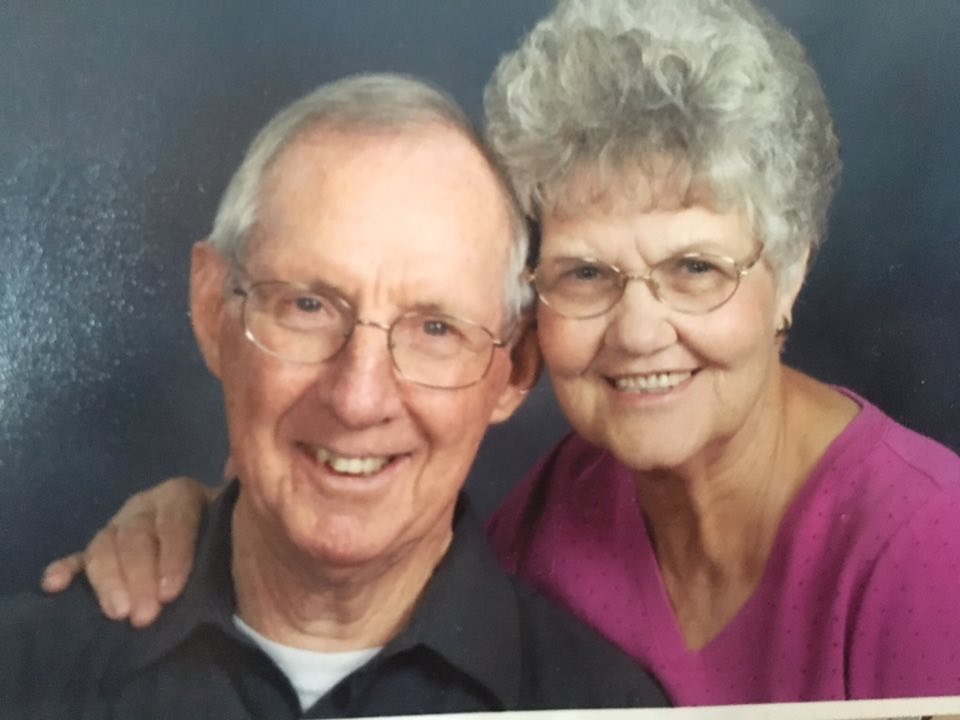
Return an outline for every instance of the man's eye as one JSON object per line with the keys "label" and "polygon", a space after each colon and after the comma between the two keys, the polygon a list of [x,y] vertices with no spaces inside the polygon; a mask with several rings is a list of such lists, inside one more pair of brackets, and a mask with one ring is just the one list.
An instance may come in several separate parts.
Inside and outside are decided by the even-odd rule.
{"label": "man's eye", "polygon": [[435,337],[442,337],[453,334],[457,331],[450,323],[439,319],[429,319],[424,321],[422,327],[425,334]]}
{"label": "man's eye", "polygon": [[291,293],[276,297],[270,307],[270,312],[275,321],[280,325],[294,329],[304,330],[330,326],[338,322],[340,317],[333,302],[322,296],[307,293],[289,292]]}

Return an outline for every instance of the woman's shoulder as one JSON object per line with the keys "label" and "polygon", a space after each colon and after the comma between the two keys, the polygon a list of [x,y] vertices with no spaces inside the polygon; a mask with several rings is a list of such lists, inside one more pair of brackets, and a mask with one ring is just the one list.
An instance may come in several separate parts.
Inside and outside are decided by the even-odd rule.
{"label": "woman's shoulder", "polygon": [[874,404],[848,389],[836,388],[861,406],[860,414],[837,439],[844,449],[850,450],[851,459],[875,477],[910,481],[917,491],[935,494],[945,492],[949,494],[960,493],[960,457],[950,448],[899,423]]}
{"label": "woman's shoulder", "polygon": [[918,522],[918,518],[937,506],[940,513],[953,514],[960,529],[960,457],[949,448],[900,424],[872,403],[849,389],[835,389],[858,404],[860,411],[834,439],[820,459],[797,499],[793,520],[798,523],[818,525],[825,518],[838,518],[844,522],[832,526],[831,534],[853,532],[864,537],[868,535],[881,544],[904,526]]}
{"label": "woman's shoulder", "polygon": [[797,373],[795,404],[807,405],[808,410],[793,427],[794,434],[809,442],[810,448],[803,482],[781,522],[780,535],[784,547],[805,557],[816,555],[833,558],[837,567],[870,566],[886,545],[903,532],[925,524],[932,513],[956,526],[960,534],[960,459],[952,450],[898,423],[878,407],[854,391],[809,380]]}

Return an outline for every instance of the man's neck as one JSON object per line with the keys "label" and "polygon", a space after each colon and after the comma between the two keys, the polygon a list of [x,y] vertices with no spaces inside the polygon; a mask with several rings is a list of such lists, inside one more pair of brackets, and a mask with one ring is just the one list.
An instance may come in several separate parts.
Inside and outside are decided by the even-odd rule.
{"label": "man's neck", "polygon": [[422,592],[452,541],[452,528],[447,524],[445,532],[421,540],[395,555],[349,567],[328,567],[321,560],[305,557],[281,538],[264,536],[241,495],[234,510],[233,529],[232,571],[239,617],[263,636],[288,646],[326,652],[340,652],[385,645],[404,628]]}

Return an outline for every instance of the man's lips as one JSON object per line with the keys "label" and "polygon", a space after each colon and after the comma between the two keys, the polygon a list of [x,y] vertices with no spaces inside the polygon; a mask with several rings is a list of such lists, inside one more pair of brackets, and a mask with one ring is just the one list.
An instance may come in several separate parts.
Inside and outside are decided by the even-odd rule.
{"label": "man's lips", "polygon": [[377,454],[369,453],[349,454],[335,451],[326,447],[300,443],[301,449],[318,464],[339,475],[362,477],[373,475],[381,471],[395,461],[405,456],[405,454]]}
{"label": "man's lips", "polygon": [[339,474],[354,475],[371,475],[381,470],[393,459],[393,455],[374,455],[352,456],[339,454],[320,446],[316,451],[316,459],[319,464],[325,464]]}

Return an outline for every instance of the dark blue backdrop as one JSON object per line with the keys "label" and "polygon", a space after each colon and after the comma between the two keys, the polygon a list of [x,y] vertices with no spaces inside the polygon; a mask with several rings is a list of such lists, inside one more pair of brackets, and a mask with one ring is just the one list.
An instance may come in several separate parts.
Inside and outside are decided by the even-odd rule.
{"label": "dark blue backdrop", "polygon": [[[482,87],[499,56],[551,5],[546,0],[337,0],[268,3],[252,0],[125,2],[106,0],[10,0],[0,5],[0,473],[0,591],[32,586],[45,559],[79,545],[131,491],[172,473],[187,472],[215,481],[225,452],[219,395],[194,349],[185,312],[188,247],[207,232],[219,194],[253,132],[282,105],[324,81],[361,70],[397,70],[424,76],[451,91],[476,118]],[[960,24],[960,4],[955,0],[769,0],[769,7],[801,37],[819,70],[838,119],[846,170],[826,245],[799,304],[788,353],[790,361],[824,379],[852,386],[904,422],[960,449],[959,343],[957,298],[960,293],[960,193],[957,189],[960,49],[952,36]],[[518,476],[565,428],[543,383],[515,422],[490,434],[470,489],[484,510],[490,510]]]}

